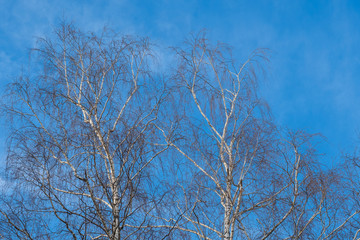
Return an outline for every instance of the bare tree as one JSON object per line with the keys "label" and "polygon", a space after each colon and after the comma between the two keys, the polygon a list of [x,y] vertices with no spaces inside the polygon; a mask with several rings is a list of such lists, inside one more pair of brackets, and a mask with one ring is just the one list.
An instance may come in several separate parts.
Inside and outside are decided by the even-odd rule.
{"label": "bare tree", "polygon": [[[329,198],[329,190],[331,174],[322,171],[316,151],[313,146],[313,136],[300,131],[285,134],[277,129],[271,119],[265,102],[257,97],[257,75],[262,61],[267,61],[263,51],[255,51],[243,64],[237,64],[232,57],[230,49],[222,44],[211,46],[205,36],[200,34],[186,43],[185,47],[176,49],[179,63],[176,74],[172,77],[175,82],[173,91],[174,101],[172,120],[157,126],[171,148],[174,172],[171,174],[177,178],[172,181],[175,190],[172,195],[173,215],[160,217],[164,222],[172,224],[162,226],[177,230],[180,234],[188,233],[187,237],[195,236],[201,239],[291,239],[324,238],[335,230],[334,226],[325,231],[321,224],[325,224],[324,217],[334,206]],[[310,231],[313,227],[317,231]]]}
{"label": "bare tree", "polygon": [[0,197],[0,236],[5,239],[222,239],[355,239],[359,236],[358,163],[357,158],[346,158],[355,167],[326,169],[319,163],[320,156],[316,150],[316,136],[300,131],[283,131],[274,124],[265,101],[258,97],[258,77],[262,75],[262,64],[267,61],[265,51],[254,51],[249,58],[240,64],[235,61],[229,47],[223,44],[211,45],[204,35],[200,34],[187,42],[183,48],[174,48],[178,63],[174,72],[165,73],[166,81],[151,72],[152,50],[148,39],[119,36],[106,30],[100,34],[84,33],[69,25],[63,24],[55,33],[54,38],[39,39],[39,48],[33,50],[38,61],[29,76],[24,74],[10,86],[4,110],[13,125],[7,161],[8,188]]}
{"label": "bare tree", "polygon": [[[179,87],[180,104],[176,106],[180,121],[178,134],[174,134],[174,129],[159,126],[168,144],[195,167],[195,172],[190,170],[181,170],[190,176],[187,183],[178,183],[184,200],[178,202],[179,211],[184,213],[181,219],[187,223],[185,228],[180,225],[179,229],[193,233],[204,239],[220,237],[224,239],[233,239],[238,235],[235,226],[239,225],[245,234],[242,217],[252,209],[258,209],[266,205],[287,186],[280,184],[274,188],[265,186],[275,179],[273,174],[278,175],[271,164],[274,136],[274,127],[267,115],[263,102],[256,95],[256,79],[254,67],[260,59],[264,59],[262,52],[256,52],[243,64],[237,67],[227,49],[222,46],[210,47],[206,39],[202,36],[194,38],[184,49],[176,49],[180,64],[175,78]],[[268,178],[258,178],[262,175]]]}
{"label": "bare tree", "polygon": [[[9,96],[11,103],[6,104],[6,111],[14,126],[7,163],[10,177],[17,185],[13,191],[18,200],[8,202],[7,209],[1,210],[3,222],[9,227],[9,233],[14,230],[19,239],[119,239],[138,238],[147,232],[131,228],[129,224],[145,225],[152,220],[146,216],[156,207],[158,200],[152,185],[148,181],[150,165],[166,147],[155,146],[157,139],[154,126],[162,99],[162,84],[152,79],[148,65],[152,56],[151,45],[147,39],[120,37],[110,31],[105,31],[99,35],[83,33],[72,26],[64,24],[56,30],[54,39],[39,39],[39,48],[34,50],[40,64],[36,65],[38,74],[27,77],[23,75],[10,87]],[[38,231],[34,227],[35,225],[47,226]],[[46,221],[49,215],[53,218],[50,222]]]}

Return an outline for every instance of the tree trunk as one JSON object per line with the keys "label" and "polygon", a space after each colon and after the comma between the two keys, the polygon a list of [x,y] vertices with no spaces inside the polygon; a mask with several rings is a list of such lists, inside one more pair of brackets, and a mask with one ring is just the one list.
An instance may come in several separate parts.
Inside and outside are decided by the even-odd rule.
{"label": "tree trunk", "polygon": [[231,238],[230,229],[231,231],[231,198],[230,200],[231,192],[231,182],[228,181],[227,184],[227,189],[225,199],[225,207],[224,222],[223,239],[226,240],[230,240]]}
{"label": "tree trunk", "polygon": [[112,232],[112,236],[113,234],[112,240],[120,240],[120,216],[119,204],[119,200],[118,191],[116,190],[114,191],[113,202],[113,215]]}

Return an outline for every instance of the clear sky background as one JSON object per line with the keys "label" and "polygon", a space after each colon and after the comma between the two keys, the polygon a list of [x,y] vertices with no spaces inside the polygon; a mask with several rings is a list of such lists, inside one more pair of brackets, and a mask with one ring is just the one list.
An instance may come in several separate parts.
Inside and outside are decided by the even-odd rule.
{"label": "clear sky background", "polygon": [[[281,0],[254,0],[192,1],[184,0],[180,1],[160,0],[143,1],[139,0],[89,0],[85,1],[67,0],[56,1],[34,0],[0,0],[0,90],[4,90],[7,83],[13,80],[28,63],[29,48],[36,46],[36,37],[46,36],[61,19],[73,21],[79,27],[86,31],[97,31],[106,25],[122,33],[149,37],[157,44],[162,47],[178,45],[192,32],[207,29],[210,40],[224,42],[234,46],[234,55],[243,61],[255,48],[271,48],[271,61],[267,71],[267,79],[262,83],[261,94],[269,103],[275,120],[282,125],[294,129],[302,129],[312,133],[322,133],[327,139],[327,143],[320,146],[320,150],[330,156],[327,160],[330,165],[342,150],[351,151],[358,142],[357,136],[360,129],[360,0],[351,1]],[[4,163],[5,154],[6,122],[1,120],[0,141],[0,163]]]}

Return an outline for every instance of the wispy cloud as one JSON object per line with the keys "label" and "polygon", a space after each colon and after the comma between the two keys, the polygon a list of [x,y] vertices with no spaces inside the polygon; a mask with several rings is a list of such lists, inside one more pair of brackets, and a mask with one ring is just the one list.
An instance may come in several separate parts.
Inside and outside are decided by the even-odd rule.
{"label": "wispy cloud", "polygon": [[[283,0],[269,1],[262,0],[248,1],[173,1],[108,0],[74,1],[67,0],[54,2],[43,0],[16,0],[12,1],[0,0],[1,7],[0,12],[0,47],[1,87],[9,80],[9,75],[15,75],[21,65],[26,64],[27,50],[36,43],[35,36],[46,36],[61,18],[74,21],[80,28],[90,31],[99,31],[105,24],[125,34],[149,36],[161,47],[180,44],[187,34],[206,28],[211,39],[226,42],[234,47],[234,55],[239,59],[245,59],[256,47],[269,47],[273,53],[269,80],[265,84],[262,90],[269,101],[275,116],[281,123],[297,128],[304,128],[314,132],[322,132],[329,137],[329,141],[337,142],[338,146],[345,146],[348,142],[337,140],[352,138],[354,130],[359,128],[360,109],[358,109],[360,85],[358,78],[360,74],[360,44],[360,31],[357,24],[360,20],[360,3],[356,1],[288,1]],[[170,57],[167,50],[159,50],[159,60],[167,62]]]}

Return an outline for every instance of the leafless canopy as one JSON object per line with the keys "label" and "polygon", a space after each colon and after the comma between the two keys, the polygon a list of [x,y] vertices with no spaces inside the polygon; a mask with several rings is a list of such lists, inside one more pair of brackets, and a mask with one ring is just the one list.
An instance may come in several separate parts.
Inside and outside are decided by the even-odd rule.
{"label": "leafless canopy", "polygon": [[265,50],[254,51],[248,59],[240,63],[233,58],[230,48],[223,44],[211,45],[203,33],[193,37],[180,48],[174,48],[177,65],[160,77],[151,71],[154,67],[152,46],[148,39],[120,36],[106,29],[100,34],[84,33],[70,25],[62,24],[51,38],[39,39],[38,48],[33,51],[34,64],[30,73],[21,75],[9,88],[3,109],[12,125],[7,162],[7,189],[3,190],[0,200],[0,238],[9,239],[241,239],[355,239],[359,236],[358,172],[359,162],[356,157],[345,158],[352,168],[341,167],[329,170],[320,165],[315,142],[322,138],[299,131],[283,131],[272,121],[267,103],[258,96],[259,78],[263,77],[262,66],[268,61]]}
{"label": "leafless canopy", "polygon": [[[72,26],[64,25],[56,31],[55,40],[47,39],[39,39],[39,48],[34,50],[42,66],[38,75],[29,77],[22,76],[10,87],[11,102],[6,109],[12,118],[15,129],[12,136],[8,160],[9,176],[17,182],[16,193],[22,200],[7,206],[11,213],[1,212],[19,231],[19,238],[40,239],[67,239],[71,237],[75,239],[118,239],[135,238],[143,233],[137,229],[128,228],[128,224],[144,225],[148,222],[147,215],[156,207],[156,196],[150,196],[151,187],[147,180],[151,163],[166,147],[159,147],[152,144],[157,142],[153,123],[156,119],[163,96],[160,82],[156,83],[149,73],[148,65],[151,55],[151,46],[148,40],[128,37],[118,37],[110,32],[105,32],[100,36],[82,33]],[[30,217],[29,221],[19,222],[25,212]],[[33,231],[38,226],[44,229]],[[46,219],[51,215],[51,222]]]}

